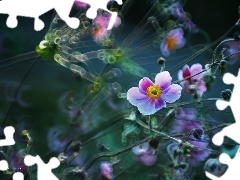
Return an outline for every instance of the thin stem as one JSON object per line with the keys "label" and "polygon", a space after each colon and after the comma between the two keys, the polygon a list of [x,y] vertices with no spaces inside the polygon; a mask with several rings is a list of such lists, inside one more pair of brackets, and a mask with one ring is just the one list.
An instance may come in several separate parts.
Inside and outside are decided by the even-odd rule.
{"label": "thin stem", "polygon": [[[182,142],[183,141],[177,138],[172,137],[163,132],[157,131],[156,129],[152,129],[152,131],[160,135],[173,140],[178,142],[179,143],[180,143]],[[136,118],[136,122],[143,127],[149,130],[150,130],[150,127],[149,126],[145,124],[141,121],[137,119]]]}
{"label": "thin stem", "polygon": [[3,125],[1,126],[4,126],[7,118],[14,103],[13,103],[18,94],[19,91],[22,84],[26,78],[28,74],[29,74],[31,69],[35,63],[36,63],[38,58],[40,57],[38,56],[31,64],[21,80],[18,86],[16,91],[15,92],[13,97],[13,101],[11,101],[10,106],[9,106],[5,116],[1,124]]}
{"label": "thin stem", "polygon": [[[192,104],[195,102],[199,102],[210,101],[215,101],[221,99],[219,98],[207,98],[209,99],[204,99],[195,101],[191,101],[187,102],[179,103],[177,106],[178,107],[187,105]],[[172,105],[168,106],[168,108],[172,108],[176,107],[176,105]]]}
{"label": "thin stem", "polygon": [[148,137],[144,139],[128,146],[119,150],[113,152],[107,153],[103,153],[97,154],[90,159],[82,169],[83,172],[88,170],[97,159],[104,157],[110,157],[115,156],[127,151],[136,146],[143,143],[144,142],[148,141],[149,139]]}
{"label": "thin stem", "polygon": [[176,108],[175,108],[171,111],[173,112],[168,113],[167,116],[166,115],[162,121],[161,121],[157,127],[157,129],[162,126],[163,126],[163,125],[174,112],[175,112]]}
{"label": "thin stem", "polygon": [[226,33],[216,40],[202,49],[200,50],[199,51],[188,58],[175,66],[171,69],[168,71],[172,73],[176,71],[182,64],[186,64],[187,63],[193,59],[194,59],[210,48],[216,44],[224,38],[225,38],[227,34],[228,34],[234,29],[235,25],[235,23]]}
{"label": "thin stem", "polygon": [[227,39],[223,41],[220,43],[219,44],[215,49],[213,53],[212,63],[213,62],[214,62],[216,54],[216,53],[218,49],[223,43],[231,41],[234,41],[234,39],[232,38],[228,39]]}

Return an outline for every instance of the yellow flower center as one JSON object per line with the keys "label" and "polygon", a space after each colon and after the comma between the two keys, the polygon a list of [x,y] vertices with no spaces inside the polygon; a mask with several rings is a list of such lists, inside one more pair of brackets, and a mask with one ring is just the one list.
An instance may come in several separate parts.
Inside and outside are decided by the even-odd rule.
{"label": "yellow flower center", "polygon": [[154,85],[149,86],[146,91],[146,93],[148,96],[149,97],[152,99],[158,99],[162,94],[162,90],[158,85],[154,84]]}
{"label": "yellow flower center", "polygon": [[166,37],[167,48],[171,51],[175,50],[177,45],[176,39],[173,37],[168,37],[167,39]]}

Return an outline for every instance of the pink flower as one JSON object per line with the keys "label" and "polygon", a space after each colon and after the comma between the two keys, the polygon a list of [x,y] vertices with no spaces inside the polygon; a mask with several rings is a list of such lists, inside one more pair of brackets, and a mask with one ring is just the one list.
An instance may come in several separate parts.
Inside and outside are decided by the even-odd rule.
{"label": "pink flower", "polygon": [[110,35],[110,31],[106,30],[108,29],[104,27],[95,27],[91,32],[93,39],[97,42],[99,42],[104,39]]}
{"label": "pink flower", "polygon": [[157,157],[156,153],[155,155],[155,151],[150,145],[149,147],[149,143],[145,142],[144,143],[139,145],[132,148],[132,151],[135,155],[138,161],[139,161],[143,164],[147,166],[151,166],[156,163]]}
{"label": "pink flower", "polygon": [[128,90],[127,95],[127,99],[132,105],[137,106],[139,111],[144,115],[149,115],[153,114],[164,107],[166,107],[166,102],[170,103],[174,102],[180,98],[181,94],[182,87],[180,85],[174,84],[171,85],[172,78],[169,73],[170,72],[164,71],[165,72],[158,73],[155,78],[155,85],[149,78],[145,77],[139,81],[139,87],[133,87]]}
{"label": "pink flower", "polygon": [[108,179],[112,179],[113,175],[112,176],[112,171],[113,171],[111,163],[107,162],[103,162],[103,164],[102,162],[99,168],[100,172],[101,172],[102,176]]}
{"label": "pink flower", "polygon": [[[178,78],[180,81],[183,80],[180,84],[185,89],[187,93],[192,94],[196,92],[197,94],[201,96],[207,89],[205,83],[202,79],[202,78],[204,75],[204,73],[202,69],[202,65],[200,64],[193,64],[190,69],[188,65],[185,65],[183,68],[183,69],[178,72]],[[183,79],[190,77],[190,76],[194,76],[190,78],[185,80]],[[200,73],[201,72],[203,73]]]}
{"label": "pink flower", "polygon": [[180,49],[181,48],[185,45],[186,41],[184,37],[183,36],[184,33],[182,29],[178,28],[179,29],[175,29],[169,32],[167,36],[165,37],[161,43],[160,47],[161,53],[165,56],[169,56],[170,52],[173,53],[176,49]]}
{"label": "pink flower", "polygon": [[[101,27],[106,27],[106,28],[108,27],[111,16],[112,15],[106,14],[101,15],[97,16],[94,20],[94,24]],[[113,26],[114,27],[118,27],[121,23],[121,19],[118,17],[117,17],[115,22]]]}
{"label": "pink flower", "polygon": [[[111,16],[108,14],[98,15],[94,20],[94,23],[95,27],[93,28],[91,32],[93,39],[97,42],[98,42],[109,36],[111,32],[110,30],[107,30]],[[118,17],[117,17],[115,22],[113,26],[114,27],[118,27],[121,23],[121,19]]]}

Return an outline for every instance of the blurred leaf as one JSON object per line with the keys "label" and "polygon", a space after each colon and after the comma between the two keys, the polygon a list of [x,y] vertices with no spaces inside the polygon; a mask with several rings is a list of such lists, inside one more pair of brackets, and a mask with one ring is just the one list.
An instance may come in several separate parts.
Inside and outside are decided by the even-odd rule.
{"label": "blurred leaf", "polygon": [[124,72],[128,72],[137,76],[142,77],[147,76],[148,72],[144,69],[137,63],[131,60],[127,60],[122,62],[121,61],[120,65],[122,69]]}

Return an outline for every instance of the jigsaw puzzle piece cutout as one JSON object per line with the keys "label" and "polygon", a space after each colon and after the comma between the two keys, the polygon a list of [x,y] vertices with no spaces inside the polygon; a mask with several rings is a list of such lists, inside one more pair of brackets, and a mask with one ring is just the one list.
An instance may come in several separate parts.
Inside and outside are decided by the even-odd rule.
{"label": "jigsaw puzzle piece cutout", "polygon": [[13,179],[14,180],[24,180],[24,176],[21,172],[18,172],[14,173],[12,177]]}
{"label": "jigsaw puzzle piece cutout", "polygon": [[219,110],[223,110],[228,106],[230,106],[234,116],[236,122],[222,129],[220,132],[213,136],[212,141],[215,144],[219,146],[222,145],[224,138],[224,136],[227,136],[240,144],[240,137],[238,133],[240,129],[240,112],[239,108],[240,90],[240,69],[237,77],[229,73],[226,73],[223,77],[223,79],[224,83],[229,84],[234,84],[234,88],[229,102],[224,101],[222,100],[218,100],[216,103],[216,105]]}
{"label": "jigsaw puzzle piece cutout", "polygon": [[[216,103],[216,105],[219,110],[223,110],[228,106],[230,106],[234,116],[236,122],[222,129],[221,131],[214,135],[212,139],[213,143],[219,146],[222,145],[222,144],[224,140],[224,136],[228,137],[237,142],[240,144],[240,137],[238,131],[239,133],[240,127],[240,112],[239,108],[240,90],[240,68],[237,77],[229,73],[227,73],[223,76],[223,80],[225,84],[234,84],[234,88],[229,102],[224,101],[219,99]],[[219,158],[219,161],[224,164],[228,164],[228,168],[226,172],[220,177],[219,178],[205,171],[207,177],[211,178],[213,180],[227,180],[232,179],[232,176],[236,177],[240,177],[240,173],[239,169],[240,165],[240,150],[238,147],[237,153],[236,153],[234,158],[232,160],[226,153],[222,153]]]}
{"label": "jigsaw puzzle piece cutout", "polygon": [[34,157],[35,156],[27,155],[24,159],[24,161],[25,165],[30,166],[37,164],[38,168],[37,173],[38,180],[46,180],[46,176],[48,180],[58,180],[58,178],[52,173],[52,169],[53,169],[57,168],[60,164],[59,160],[55,157],[51,158],[49,162],[46,165],[38,155]]}
{"label": "jigsaw puzzle piece cutout", "polygon": [[233,175],[235,177],[240,177],[240,173],[239,169],[240,165],[240,150],[238,147],[238,150],[234,158],[232,160],[226,153],[222,153],[219,158],[219,161],[224,164],[226,164],[228,165],[228,169],[227,170],[221,177],[217,177],[207,172],[205,172],[207,177],[208,177],[213,180],[227,180],[232,179]]}
{"label": "jigsaw puzzle piece cutout", "polygon": [[1,160],[0,163],[0,171],[6,171],[8,168],[8,162],[5,160]]}
{"label": "jigsaw puzzle piece cutout", "polygon": [[8,126],[4,128],[4,131],[5,139],[1,139],[0,142],[0,147],[3,146],[10,146],[15,144],[15,141],[13,137],[15,130],[12,126]]}
{"label": "jigsaw puzzle piece cutout", "polygon": [[223,77],[223,81],[224,83],[230,85],[228,84],[233,84],[237,83],[237,77],[230,73],[225,73]]}
{"label": "jigsaw puzzle piece cutout", "polygon": [[219,177],[223,175],[226,171],[228,167],[226,164],[224,164],[220,163],[219,159],[212,158],[208,159],[205,163],[204,167],[204,171],[207,172],[212,175]]}
{"label": "jigsaw puzzle piece cutout", "polygon": [[240,143],[239,138],[240,138],[238,132],[240,129],[240,123],[234,123],[224,128],[219,132],[213,136],[212,141],[215,145],[220,146],[223,144],[224,140],[224,136],[226,136],[238,143]]}
{"label": "jigsaw puzzle piece cutout", "polygon": [[[112,1],[110,0],[100,0],[102,1],[96,0],[79,0],[79,1],[90,5],[90,8],[87,10],[86,15],[89,19],[95,19],[97,17],[97,13],[98,9],[101,9],[111,14],[111,16],[108,26],[107,30],[111,30],[113,26],[116,21],[117,17],[117,12],[113,12],[109,10],[108,11],[107,5],[109,1]],[[123,3],[122,0],[114,0],[120,5],[124,4]]]}
{"label": "jigsaw puzzle piece cutout", "polygon": [[69,15],[74,3],[74,0],[23,0],[19,1],[9,0],[3,0],[1,1],[0,2],[0,13],[3,14],[9,14],[9,16],[7,19],[6,23],[9,28],[13,28],[17,27],[18,23],[17,16],[20,16],[34,18],[34,29],[37,31],[42,30],[44,27],[44,23],[39,17],[47,12],[52,9],[56,9],[55,10],[62,20],[66,22],[67,25],[71,28],[75,29],[79,26],[80,22],[79,19],[73,17],[69,17]]}
{"label": "jigsaw puzzle piece cutout", "polygon": [[[221,111],[224,107],[224,106],[228,106],[227,105],[231,107],[233,114],[235,118],[235,121],[240,123],[240,116],[239,105],[240,93],[239,95],[240,89],[240,69],[237,77],[229,73],[225,73],[223,77],[223,80],[225,84],[234,84],[233,93],[232,91],[231,97],[229,102],[225,102],[223,105],[224,102],[219,100],[218,100],[216,105],[218,106]],[[231,133],[233,133],[232,131]]]}

